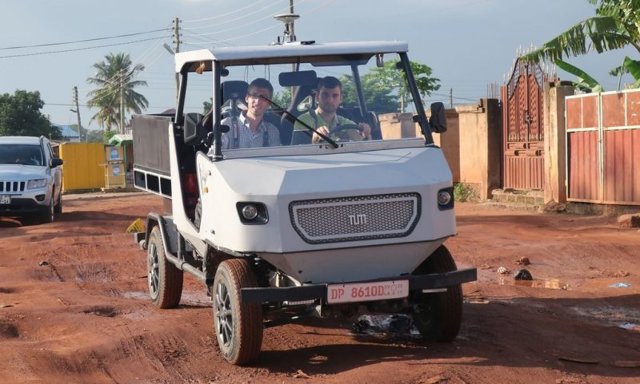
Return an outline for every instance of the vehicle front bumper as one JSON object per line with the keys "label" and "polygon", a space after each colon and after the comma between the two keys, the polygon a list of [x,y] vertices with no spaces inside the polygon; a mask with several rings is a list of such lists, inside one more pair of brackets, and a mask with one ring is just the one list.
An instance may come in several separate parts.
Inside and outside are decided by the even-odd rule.
{"label": "vehicle front bumper", "polygon": [[[43,189],[39,189],[37,190],[29,191],[18,194],[10,194],[11,202],[8,204],[0,204],[0,216],[13,217],[20,217],[38,215],[48,211],[51,197],[47,190]],[[5,195],[1,191],[0,195]]]}
{"label": "vehicle front bumper", "polygon": [[[256,302],[303,301],[320,299],[326,303],[327,299],[327,284],[311,284],[295,287],[254,287],[241,289],[241,297],[243,301],[250,302]],[[477,268],[469,268],[450,272],[433,274],[404,276],[387,278],[365,281],[359,281],[356,283],[366,283],[379,281],[402,280],[409,280],[409,291],[440,289],[478,280],[477,279]]]}

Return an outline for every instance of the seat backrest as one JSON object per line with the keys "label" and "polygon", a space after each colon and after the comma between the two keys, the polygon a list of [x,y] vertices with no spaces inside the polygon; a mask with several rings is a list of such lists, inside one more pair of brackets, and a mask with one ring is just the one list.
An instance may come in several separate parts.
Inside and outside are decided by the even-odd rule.
{"label": "seat backrest", "polygon": [[237,99],[244,99],[247,93],[248,83],[244,81],[240,80],[227,80],[222,83],[222,104],[223,104],[230,99],[234,98]]}

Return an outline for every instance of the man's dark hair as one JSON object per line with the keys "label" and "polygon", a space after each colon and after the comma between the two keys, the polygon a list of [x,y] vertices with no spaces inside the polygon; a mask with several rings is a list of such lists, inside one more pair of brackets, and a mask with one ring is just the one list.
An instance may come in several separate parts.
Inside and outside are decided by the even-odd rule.
{"label": "man's dark hair", "polygon": [[272,96],[274,90],[272,85],[267,79],[263,78],[256,78],[250,83],[248,88],[247,89],[247,94],[249,94],[250,90],[253,88],[260,88],[269,90],[270,95]]}
{"label": "man's dark hair", "polygon": [[325,76],[327,77],[321,78],[319,79],[318,86],[318,90],[322,88],[331,89],[338,87],[342,90],[342,85],[340,81],[340,80],[335,77],[329,76]]}

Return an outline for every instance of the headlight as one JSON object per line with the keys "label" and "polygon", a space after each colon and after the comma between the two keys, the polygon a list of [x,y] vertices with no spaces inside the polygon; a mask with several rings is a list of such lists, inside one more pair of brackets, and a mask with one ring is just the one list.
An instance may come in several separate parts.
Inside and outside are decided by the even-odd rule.
{"label": "headlight", "polygon": [[266,207],[263,203],[251,202],[238,202],[236,206],[241,222],[245,224],[266,224],[268,221],[268,216]]}
{"label": "headlight", "polygon": [[454,205],[453,191],[453,187],[450,187],[439,190],[437,194],[437,201],[439,210],[445,210],[452,209]]}
{"label": "headlight", "polygon": [[247,220],[254,220],[258,215],[258,210],[256,206],[252,204],[248,204],[243,207],[241,211],[242,215],[243,218]]}
{"label": "headlight", "polygon": [[27,189],[35,189],[42,188],[46,187],[47,183],[47,180],[45,179],[36,179],[32,180],[29,180],[27,184]]}

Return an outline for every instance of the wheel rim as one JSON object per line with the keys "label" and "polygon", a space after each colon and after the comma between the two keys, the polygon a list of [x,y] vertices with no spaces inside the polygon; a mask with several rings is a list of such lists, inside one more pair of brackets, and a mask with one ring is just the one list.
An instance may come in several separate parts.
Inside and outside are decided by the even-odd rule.
{"label": "wheel rim", "polygon": [[159,286],[159,259],[158,255],[157,248],[152,242],[149,246],[148,259],[148,282],[150,293],[152,298],[156,298],[158,294]]}
{"label": "wheel rim", "polygon": [[216,332],[220,345],[228,346],[231,344],[233,337],[233,317],[231,300],[227,286],[221,282],[217,285],[215,294],[216,322]]}

